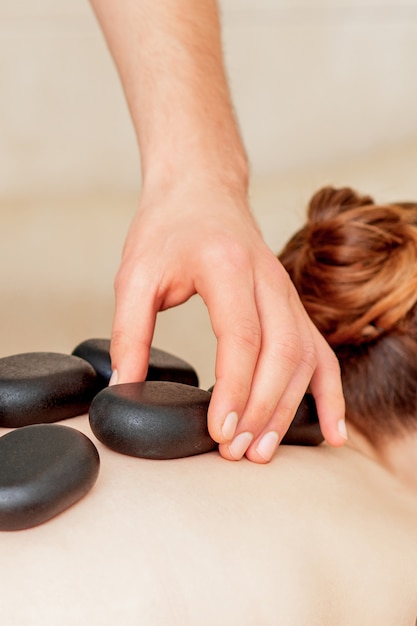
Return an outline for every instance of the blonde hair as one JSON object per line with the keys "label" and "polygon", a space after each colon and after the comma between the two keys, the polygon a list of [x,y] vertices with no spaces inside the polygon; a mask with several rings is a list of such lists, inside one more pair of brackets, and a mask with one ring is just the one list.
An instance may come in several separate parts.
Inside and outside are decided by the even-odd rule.
{"label": "blonde hair", "polygon": [[348,418],[371,440],[417,428],[417,203],[375,204],[371,196],[361,195],[349,188],[336,189],[327,187],[315,193],[309,204],[306,225],[293,236],[279,256],[290,276],[310,317],[334,349],[340,361]]}

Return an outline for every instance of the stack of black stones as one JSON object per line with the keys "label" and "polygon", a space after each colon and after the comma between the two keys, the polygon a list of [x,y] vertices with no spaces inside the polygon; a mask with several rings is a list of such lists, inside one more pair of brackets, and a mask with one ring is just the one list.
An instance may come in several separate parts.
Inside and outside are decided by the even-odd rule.
{"label": "stack of black stones", "polygon": [[[198,376],[194,368],[184,360],[156,348],[151,348],[146,382],[107,386],[111,376],[110,341],[106,339],[89,339],[79,344],[70,355],[47,352],[28,353],[0,358],[0,427],[15,429],[0,438],[0,530],[20,530],[39,525],[65,510],[89,492],[98,478],[100,461],[97,449],[91,440],[80,431],[54,422],[88,413],[92,431],[99,441],[119,453],[150,459],[172,459],[210,452],[217,447],[207,430],[207,413],[212,391],[199,388]],[[292,424],[282,443],[293,445],[318,445],[322,440],[313,398],[307,394],[299,408]]]}

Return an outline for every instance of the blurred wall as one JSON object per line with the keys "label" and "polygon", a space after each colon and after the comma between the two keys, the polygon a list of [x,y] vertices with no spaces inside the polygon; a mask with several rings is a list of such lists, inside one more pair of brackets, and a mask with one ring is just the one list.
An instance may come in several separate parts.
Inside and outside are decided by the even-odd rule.
{"label": "blurred wall", "polygon": [[417,117],[415,113],[417,86],[415,75],[417,64],[417,3],[412,0],[265,0],[224,0],[225,42],[231,80],[243,131],[252,161],[255,174],[279,172],[314,163],[355,156],[376,148],[399,142],[417,132]]}
{"label": "blurred wall", "polygon": [[[109,336],[113,310],[113,283],[127,226],[136,207],[140,188],[139,161],[134,135],[118,77],[91,8],[86,0],[0,0],[0,283],[3,303],[0,309],[0,354],[37,349],[69,350],[79,341],[90,336]],[[417,79],[417,3],[413,0],[220,0],[225,55],[235,106],[252,166],[251,204],[269,245],[276,250],[301,221],[306,200],[318,186],[328,183],[357,185],[366,192],[385,195],[388,199],[417,196]],[[196,297],[189,304],[159,316],[154,343],[194,362],[206,385],[212,384],[215,346],[206,312]]]}
{"label": "blurred wall", "polygon": [[[396,143],[417,132],[415,105],[417,98],[417,4],[413,0],[221,0],[226,60],[237,112],[250,156],[255,176],[285,171],[302,165],[358,155],[369,149]],[[116,73],[87,0],[19,0],[0,0],[0,194],[87,192],[93,190],[124,191],[138,188],[138,158],[132,129]]]}

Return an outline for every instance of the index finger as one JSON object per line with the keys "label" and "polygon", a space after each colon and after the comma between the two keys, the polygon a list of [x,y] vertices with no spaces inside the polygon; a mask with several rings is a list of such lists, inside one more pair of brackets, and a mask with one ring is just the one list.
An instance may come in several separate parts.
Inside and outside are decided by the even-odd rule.
{"label": "index finger", "polygon": [[133,275],[129,274],[126,279],[124,273],[119,273],[115,281],[115,294],[116,298],[115,311],[112,329],[110,353],[113,373],[115,372],[112,382],[123,383],[141,381],[145,380],[148,368],[149,356],[155,325],[156,317],[158,309],[153,291],[146,282],[142,274],[136,271]]}

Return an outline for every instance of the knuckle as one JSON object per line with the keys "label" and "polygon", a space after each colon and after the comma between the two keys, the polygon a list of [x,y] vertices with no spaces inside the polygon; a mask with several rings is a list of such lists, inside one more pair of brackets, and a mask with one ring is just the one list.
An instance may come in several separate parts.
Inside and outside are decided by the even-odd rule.
{"label": "knuckle", "polygon": [[227,250],[227,257],[231,265],[237,268],[240,268],[248,263],[249,257],[247,249],[238,242],[233,242],[230,246],[230,243]]}
{"label": "knuckle", "polygon": [[126,340],[126,335],[122,330],[114,329],[111,335],[110,346],[110,350],[111,354],[118,353],[122,348],[123,350]]}
{"label": "knuckle", "polygon": [[124,333],[119,330],[113,330],[111,335],[110,344],[110,357],[112,369],[116,367],[119,361],[121,356],[125,351],[125,340]]}
{"label": "knuckle", "polygon": [[216,373],[216,382],[213,391],[213,395],[218,393],[219,388],[221,390],[227,388],[228,395],[233,398],[239,414],[245,406],[250,393],[251,385],[251,381],[244,376],[238,375],[242,373],[234,370],[231,372],[227,372],[222,375]]}
{"label": "knuckle", "polygon": [[250,352],[258,353],[261,347],[261,329],[259,323],[253,320],[245,320],[236,327],[234,333],[234,337],[236,344]]}
{"label": "knuckle", "polygon": [[313,341],[303,341],[301,337],[295,333],[287,333],[276,342],[275,355],[277,359],[282,359],[295,368],[301,367],[302,368],[312,375],[317,366],[317,352]]}
{"label": "knuckle", "polygon": [[274,413],[276,409],[276,397],[272,398],[264,398],[258,402],[256,408],[256,412],[254,413],[251,421],[256,427],[259,432],[269,420]]}
{"label": "knuckle", "polygon": [[129,263],[122,263],[115,275],[114,281],[113,283],[116,294],[121,291],[131,282],[135,275],[135,266]]}
{"label": "knuckle", "polygon": [[226,266],[229,270],[241,271],[242,268],[248,264],[248,251],[241,243],[235,240],[230,240],[229,238],[219,237],[203,248],[200,252],[204,266],[210,266],[221,272]]}
{"label": "knuckle", "polygon": [[296,411],[296,407],[289,403],[284,400],[279,403],[276,412],[277,418],[282,427],[281,430],[284,428],[288,428],[292,421],[295,415]]}
{"label": "knuckle", "polygon": [[119,297],[121,304],[127,305],[137,293],[144,294],[148,301],[154,301],[164,289],[165,285],[164,278],[161,274],[159,268],[154,268],[152,272],[148,272],[145,267],[138,262],[131,261],[122,263],[114,277],[113,285],[116,298]]}
{"label": "knuckle", "polygon": [[298,365],[303,357],[303,345],[301,339],[297,333],[286,333],[285,335],[281,336],[277,342],[276,347],[276,353],[279,358],[283,358],[288,362],[293,365]]}
{"label": "knuckle", "polygon": [[229,388],[232,395],[237,401],[241,405],[245,405],[250,393],[250,383],[247,381],[237,377],[234,380],[230,381],[231,383]]}
{"label": "knuckle", "polygon": [[317,366],[318,360],[317,354],[314,343],[312,341],[304,342],[303,348],[303,352],[302,356],[301,363],[312,375]]}

